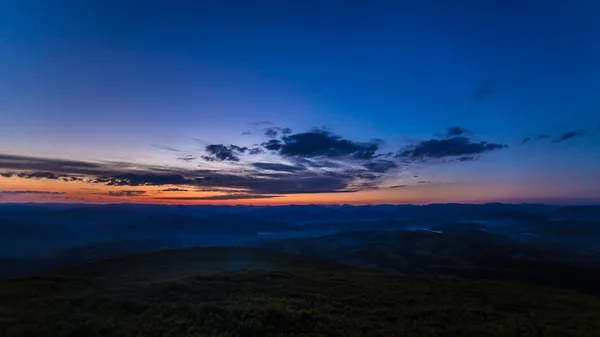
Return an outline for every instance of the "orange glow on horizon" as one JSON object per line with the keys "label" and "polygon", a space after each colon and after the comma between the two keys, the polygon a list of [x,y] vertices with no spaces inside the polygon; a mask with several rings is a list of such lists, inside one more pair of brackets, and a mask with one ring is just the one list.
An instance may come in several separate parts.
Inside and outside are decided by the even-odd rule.
{"label": "orange glow on horizon", "polygon": [[[182,205],[255,205],[260,206],[298,204],[350,204],[354,205],[377,204],[400,204],[459,203],[475,203],[498,202],[518,203],[523,202],[545,202],[539,197],[540,189],[535,191],[518,186],[508,186],[500,183],[483,185],[475,183],[445,183],[406,186],[402,188],[369,190],[356,192],[311,194],[291,194],[261,198],[242,198],[227,200],[212,199],[204,200],[196,200],[192,198],[216,197],[224,193],[197,192],[192,189],[179,186],[141,186],[136,187],[110,186],[80,182],[64,182],[60,180],[37,180],[16,178],[0,178],[0,191],[37,191],[43,193],[19,194],[1,194],[0,202],[29,203],[84,203],[97,204],[128,203]],[[170,187],[176,187],[189,190],[188,192],[163,192]],[[140,196],[133,195],[139,190]]]}

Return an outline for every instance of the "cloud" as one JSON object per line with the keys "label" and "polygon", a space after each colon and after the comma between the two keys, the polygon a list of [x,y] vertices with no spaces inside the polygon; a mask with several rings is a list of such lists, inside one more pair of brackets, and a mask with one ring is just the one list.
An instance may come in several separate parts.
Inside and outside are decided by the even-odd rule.
{"label": "cloud", "polygon": [[277,137],[279,133],[276,128],[272,127],[270,128],[265,129],[264,134],[266,136],[270,138],[275,138]]}
{"label": "cloud", "polygon": [[523,145],[531,141],[532,140],[531,137],[527,137],[525,138],[521,141],[519,145]]}
{"label": "cloud", "polygon": [[363,168],[358,169],[357,167],[352,169],[346,169],[341,172],[327,172],[326,175],[337,175],[344,176],[350,180],[360,179],[365,180],[375,180],[381,177],[381,173],[370,171]]}
{"label": "cloud", "polygon": [[302,165],[306,167],[317,169],[337,169],[342,167],[342,163],[326,159],[318,158],[313,158],[309,159],[305,158],[301,158],[295,157],[297,158],[289,158],[293,161],[299,165]]}
{"label": "cloud", "polygon": [[[355,190],[348,187],[356,177],[345,173],[339,173],[333,172],[326,174],[310,171],[297,171],[291,174],[285,172],[239,173],[232,172],[228,173],[211,170],[193,170],[180,168],[159,166],[147,166],[131,163],[105,163],[101,164],[81,162],[65,165],[63,160],[39,158],[23,156],[10,156],[10,160],[2,160],[6,155],[0,154],[0,169],[17,167],[25,169],[52,168],[58,169],[55,175],[83,174],[86,183],[111,186],[157,186],[170,185],[182,187],[232,189],[243,191],[252,194],[277,194],[350,192]],[[28,176],[46,176],[33,174],[28,173]]]}
{"label": "cloud", "polygon": [[176,159],[186,162],[191,162],[197,159],[195,156],[191,155],[187,155],[185,156],[179,157]]}
{"label": "cloud", "polygon": [[419,181],[418,184],[432,184],[432,182],[430,181]]}
{"label": "cloud", "polygon": [[262,144],[265,149],[276,152],[281,155],[287,157],[301,157],[305,158],[320,157],[332,157],[351,156],[357,159],[369,159],[374,157],[376,152],[379,148],[378,143],[361,143],[348,140],[324,130],[313,130],[313,131],[289,135],[284,137],[280,140],[271,140]]}
{"label": "cloud", "polygon": [[252,166],[259,169],[266,170],[284,172],[294,172],[306,170],[306,168],[302,166],[297,166],[275,163],[261,162],[257,162],[252,164]]}
{"label": "cloud", "polygon": [[79,173],[92,172],[95,170],[100,169],[103,165],[99,163],[57,159],[53,159],[25,156],[0,154],[0,168],[5,169],[17,170],[38,171],[38,173],[42,175],[49,172],[56,174],[59,173],[71,172],[76,174]]}
{"label": "cloud", "polygon": [[205,150],[209,155],[201,157],[207,161],[231,161],[236,162],[240,160],[239,155],[249,150],[247,147],[242,147],[235,145],[231,145],[227,146],[222,144],[213,144],[206,146]]}
{"label": "cloud", "polygon": [[371,143],[381,145],[387,144],[386,143],[386,141],[380,138],[373,138],[368,142]]}
{"label": "cloud", "polygon": [[184,185],[192,183],[192,180],[186,178],[179,174],[169,174],[147,173],[122,173],[107,177],[109,176],[99,177],[88,181],[88,182],[100,184],[105,184],[109,186],[149,186],[172,185]]}
{"label": "cloud", "polygon": [[271,174],[263,174],[260,176],[242,176],[222,174],[215,174],[196,179],[195,185],[205,187],[221,187],[241,189],[256,194],[293,194],[347,192],[350,184],[355,178],[342,173],[326,174],[321,174],[305,171],[307,172],[299,172],[293,175],[277,173]]}
{"label": "cloud", "polygon": [[188,189],[176,188],[166,188],[168,189],[164,189],[159,192],[186,192],[190,191]]}
{"label": "cloud", "polygon": [[250,149],[246,147],[242,147],[235,145],[230,145],[230,149],[239,153],[243,153],[248,150]]}
{"label": "cloud", "polygon": [[480,158],[478,157],[480,156],[463,156],[456,159],[456,160],[460,162],[474,161]]}
{"label": "cloud", "polygon": [[363,167],[372,172],[380,173],[384,173],[390,170],[398,167],[398,166],[395,162],[387,160],[379,160],[371,162],[370,162],[363,165]]}
{"label": "cloud", "polygon": [[249,125],[256,126],[268,126],[273,125],[273,123],[269,121],[263,120],[265,121],[252,122],[248,123]]}
{"label": "cloud", "polygon": [[63,192],[51,192],[47,191],[29,190],[17,190],[13,191],[0,191],[0,194],[5,195],[63,195],[67,193]]}
{"label": "cloud", "polygon": [[579,137],[585,135],[585,131],[583,130],[574,130],[576,131],[571,131],[564,133],[560,135],[551,142],[554,143],[559,143],[570,139],[575,137]]}
{"label": "cloud", "polygon": [[250,131],[244,131],[246,132],[242,132],[241,135],[250,135],[253,133]]}
{"label": "cloud", "polygon": [[282,142],[280,140],[276,140],[274,139],[275,140],[270,140],[261,144],[265,149],[272,151],[277,151],[281,150],[282,146]]}
{"label": "cloud", "polygon": [[231,200],[254,199],[266,199],[271,198],[282,197],[277,195],[270,195],[248,194],[229,194],[225,195],[220,195],[200,197],[171,197],[155,198],[162,200],[179,200],[184,201],[189,200],[187,201],[196,200],[211,200],[215,201],[220,200]]}
{"label": "cloud", "polygon": [[205,192],[224,193],[229,193],[227,194],[236,193],[241,193],[245,191],[234,188],[213,188],[199,187],[193,190],[196,192]]}
{"label": "cloud", "polygon": [[259,175],[238,175],[217,173],[209,174],[194,180],[194,185],[200,187],[208,187],[231,188],[240,189],[253,194],[288,194],[321,193],[348,192],[348,187],[355,178],[346,174],[341,173],[321,174],[308,171],[298,172],[292,175],[285,173],[263,173]]}
{"label": "cloud", "polygon": [[536,141],[544,139],[550,138],[550,136],[546,134],[541,134],[541,135],[534,137],[527,137],[522,140],[519,144],[520,146]]}
{"label": "cloud", "polygon": [[65,175],[52,173],[53,172],[37,172],[4,172],[0,173],[0,176],[6,178],[16,177],[24,179],[43,179],[56,180],[60,179],[66,182],[71,181],[81,181],[82,179],[78,177],[74,176]]}
{"label": "cloud", "polygon": [[462,127],[458,126],[454,126],[447,128],[445,133],[445,137],[449,137],[447,138],[458,136],[467,135],[471,133],[470,131]]}
{"label": "cloud", "polygon": [[283,136],[289,135],[293,133],[292,129],[287,127],[283,128],[284,127],[269,127],[264,130],[264,135],[270,138],[275,138],[280,134]]}
{"label": "cloud", "polygon": [[390,186],[389,189],[404,188],[408,186],[406,185],[397,185],[393,186]]}
{"label": "cloud", "polygon": [[[277,128],[279,139],[270,139],[258,147],[218,144],[207,145],[204,160],[220,162],[235,162],[226,169],[200,169],[181,164],[182,167],[162,166],[128,162],[91,162],[0,154],[0,174],[5,177],[20,177],[28,179],[60,179],[68,182],[81,180],[89,184],[121,187],[125,189],[146,186],[161,186],[163,192],[182,192],[195,191],[220,192],[230,195],[271,195],[329,193],[347,193],[376,188],[397,171],[418,162],[414,159],[450,157],[449,160],[464,161],[475,160],[479,154],[506,147],[505,145],[482,142],[473,142],[466,137],[459,136],[422,141],[395,153],[378,153],[383,140],[373,139],[368,142],[353,141],[323,129],[313,129],[307,132],[291,133],[291,129]],[[127,196],[142,195],[140,191],[130,192],[116,190],[110,196]],[[258,155],[268,151],[269,160],[249,161],[251,155]],[[452,127],[452,134],[468,132],[461,127]],[[191,161],[194,156],[180,153],[182,161]]]}
{"label": "cloud", "polygon": [[155,144],[151,143],[149,145],[153,147],[158,149],[167,151],[171,152],[180,153],[185,152],[169,146],[159,144]]}
{"label": "cloud", "polygon": [[52,173],[50,172],[38,172],[32,171],[34,172],[1,172],[0,177],[8,178],[15,177],[23,179],[34,179],[38,180],[42,179],[57,180],[59,179],[65,182],[83,181],[83,178],[76,176],[72,176]]}
{"label": "cloud", "polygon": [[202,139],[195,137],[190,137],[190,139],[191,139],[198,143],[203,144],[207,144],[208,142]]}
{"label": "cloud", "polygon": [[23,172],[15,174],[17,177],[27,179],[49,179],[54,180],[63,177],[63,175],[57,175],[53,173],[49,172]]}
{"label": "cloud", "polygon": [[399,152],[395,157],[400,157],[414,159],[439,158],[458,156],[467,156],[479,154],[508,147],[509,145],[484,142],[471,142],[470,138],[462,137],[454,137],[447,139],[432,139],[425,141],[423,141],[405,150]]}
{"label": "cloud", "polygon": [[495,80],[496,79],[490,78],[485,81],[474,91],[472,95],[472,99],[475,101],[481,101],[483,100],[492,94],[497,84]]}
{"label": "cloud", "polygon": [[131,197],[140,196],[146,194],[146,191],[134,190],[125,190],[121,191],[110,191],[106,194],[109,196],[116,197]]}
{"label": "cloud", "polygon": [[280,128],[280,130],[278,131],[280,131],[282,135],[289,135],[293,133],[292,129],[290,128],[284,127],[286,128]]}
{"label": "cloud", "polygon": [[248,150],[248,154],[252,155],[256,155],[264,153],[264,150],[260,148],[253,148]]}

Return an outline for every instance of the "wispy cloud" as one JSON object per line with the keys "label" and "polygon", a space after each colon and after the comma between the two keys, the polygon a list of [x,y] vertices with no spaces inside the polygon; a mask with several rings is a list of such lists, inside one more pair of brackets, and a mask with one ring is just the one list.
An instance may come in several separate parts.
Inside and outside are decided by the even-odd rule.
{"label": "wispy cloud", "polygon": [[195,156],[191,155],[187,155],[179,157],[176,159],[186,162],[191,162],[197,159]]}
{"label": "wispy cloud", "polygon": [[122,191],[110,191],[106,194],[112,197],[131,197],[140,196],[146,194],[146,191],[136,190],[124,190]]}
{"label": "wispy cloud", "polygon": [[[9,161],[2,160],[3,155],[0,155],[0,170],[17,166],[24,169],[38,169],[43,168],[45,173],[49,169],[56,169],[55,175],[84,174],[86,183],[113,186],[162,186],[169,185],[185,187],[210,188],[221,188],[242,190],[254,194],[278,194],[311,193],[346,192],[354,177],[346,173],[338,172],[331,172],[325,173],[309,171],[300,171],[291,175],[284,172],[255,172],[251,174],[212,170],[196,170],[168,167],[147,166],[122,163],[109,163],[88,165],[88,163],[81,162],[76,165],[65,166],[60,164],[62,160],[29,157],[11,156]],[[24,178],[41,176],[27,173]]]}
{"label": "wispy cloud", "polygon": [[160,190],[160,192],[188,192],[189,190],[190,189],[174,188],[168,188],[166,189]]}
{"label": "wispy cloud", "polygon": [[384,173],[393,169],[397,168],[399,166],[394,161],[386,160],[377,160],[364,164],[363,167],[372,172],[380,173]]}
{"label": "wispy cloud", "polygon": [[547,134],[541,134],[537,136],[529,136],[524,138],[518,145],[521,146],[537,141],[550,138],[551,137]]}
{"label": "wispy cloud", "polygon": [[181,153],[185,152],[169,146],[158,144],[150,143],[149,145],[154,148],[171,152],[177,153]]}
{"label": "wispy cloud", "polygon": [[252,122],[248,123],[249,125],[256,126],[268,126],[273,125],[273,123],[269,121],[264,120],[262,121]]}
{"label": "wispy cloud", "polygon": [[268,137],[269,138],[275,138],[279,136],[279,135],[286,136],[292,134],[292,129],[290,128],[284,127],[286,128],[278,127],[269,127],[264,130],[264,135]]}
{"label": "wispy cloud", "polygon": [[136,172],[128,172],[124,173],[114,172],[112,176],[104,176],[98,177],[88,180],[88,182],[96,184],[104,184],[108,186],[150,186],[173,185],[186,185],[192,183],[192,180],[185,177],[179,174],[163,172],[165,173],[145,172],[140,172],[139,170]]}
{"label": "wispy cloud", "polygon": [[[206,146],[204,169],[186,167],[156,166],[125,162],[81,161],[0,154],[0,178],[47,179],[119,187],[163,186],[162,192],[187,192],[199,190],[209,192],[224,192],[235,197],[264,195],[270,197],[276,195],[322,193],[349,193],[376,188],[389,182],[401,172],[410,169],[410,165],[423,165],[425,159],[445,159],[441,162],[458,162],[474,160],[484,153],[505,148],[507,145],[485,142],[475,142],[464,136],[468,131],[461,127],[447,128],[448,134],[440,138],[421,141],[397,152],[395,156],[392,152],[378,152],[385,142],[376,138],[366,142],[349,139],[322,129],[313,129],[307,132],[293,133],[288,128],[277,128],[278,138],[267,140],[257,147],[219,144],[210,144]],[[145,195],[144,190],[115,190],[108,193],[108,197],[132,197]],[[193,155],[180,156],[185,163],[195,160]]]}
{"label": "wispy cloud", "polygon": [[[73,174],[94,172],[94,171],[102,168],[103,164],[99,163],[50,158],[46,158],[4,154],[0,154],[0,168],[25,171],[35,171],[30,178],[56,179],[61,176],[59,173],[69,172]],[[28,174],[24,172],[19,172],[23,174]]]}
{"label": "wispy cloud", "polygon": [[456,161],[461,162],[475,161],[475,160],[479,159],[479,156],[464,156],[457,158]]}
{"label": "wispy cloud", "polygon": [[471,131],[468,130],[460,126],[453,126],[448,128],[447,128],[445,133],[444,136],[449,138],[451,137],[467,135],[471,134]]}
{"label": "wispy cloud", "polygon": [[0,194],[5,195],[63,195],[67,193],[63,192],[52,192],[48,191],[28,190],[14,190],[10,191],[0,191]]}
{"label": "wispy cloud", "polygon": [[470,156],[501,149],[508,148],[508,145],[495,143],[491,143],[483,141],[479,142],[472,142],[469,138],[463,137],[452,137],[454,138],[442,139],[430,139],[411,146],[408,149],[398,152],[397,157],[413,159],[424,159],[431,158],[436,159],[448,157],[465,156]]}
{"label": "wispy cloud", "polygon": [[493,93],[496,87],[497,83],[495,79],[493,78],[488,78],[488,79],[481,83],[473,93],[471,98],[475,101],[481,101],[485,99]]}
{"label": "wispy cloud", "polygon": [[65,177],[69,177],[69,176],[57,174],[50,172],[3,172],[5,173],[1,173],[1,176],[8,178],[15,176],[15,177],[27,179],[45,179],[56,180]]}
{"label": "wispy cloud", "polygon": [[248,194],[230,194],[226,195],[220,195],[200,197],[171,197],[155,198],[161,200],[179,200],[183,201],[188,200],[214,200],[212,201],[221,200],[231,200],[254,199],[267,199],[271,198],[282,197],[277,195],[270,195]]}
{"label": "wispy cloud", "polygon": [[572,131],[566,132],[560,135],[553,140],[552,139],[552,143],[559,143],[573,138],[578,137],[585,135],[585,131],[583,130],[576,130]]}
{"label": "wispy cloud", "polygon": [[254,167],[263,170],[283,172],[294,172],[303,171],[307,168],[301,165],[296,165],[298,166],[277,163],[261,162],[257,162],[252,164],[250,164]]}
{"label": "wispy cloud", "polygon": [[268,128],[264,130],[264,135],[270,138],[274,138],[278,136],[278,131],[274,128]]}
{"label": "wispy cloud", "polygon": [[[553,138],[550,142],[554,144],[559,143],[578,137],[584,136],[589,133],[582,129],[577,129],[579,130],[574,130],[562,133],[557,135],[553,137],[547,134],[541,134],[537,136],[529,136],[523,139],[518,145],[525,145],[532,142],[547,139]],[[590,133],[594,132],[593,129]]]}
{"label": "wispy cloud", "polygon": [[523,145],[530,142],[532,139],[531,137],[527,137],[523,139],[519,144],[519,145]]}

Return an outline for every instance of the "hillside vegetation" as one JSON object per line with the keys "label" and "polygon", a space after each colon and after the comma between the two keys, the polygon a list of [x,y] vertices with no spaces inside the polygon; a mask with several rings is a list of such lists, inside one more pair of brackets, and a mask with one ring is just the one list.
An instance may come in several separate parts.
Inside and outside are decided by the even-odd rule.
{"label": "hillside vegetation", "polygon": [[600,336],[600,297],[518,283],[426,276],[400,276],[373,270],[347,267],[314,258],[263,250],[243,248],[200,248],[139,254],[30,278],[0,281],[0,336],[306,336]]}
{"label": "hillside vegetation", "polygon": [[533,242],[516,241],[500,235],[478,230],[449,230],[443,233],[428,231],[401,231],[367,231],[347,232],[315,238],[297,238],[262,241],[257,246],[264,248],[298,254],[310,255],[359,267],[378,268],[388,271],[413,274],[439,274],[452,276],[511,280],[532,283],[600,295],[600,259],[597,255],[578,251],[569,247]]}

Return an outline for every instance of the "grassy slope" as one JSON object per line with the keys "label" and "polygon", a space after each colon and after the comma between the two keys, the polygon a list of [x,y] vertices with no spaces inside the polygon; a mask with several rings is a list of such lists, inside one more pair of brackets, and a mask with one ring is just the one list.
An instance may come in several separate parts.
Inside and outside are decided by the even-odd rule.
{"label": "grassy slope", "polygon": [[596,336],[600,335],[600,298],[567,291],[562,291],[517,283],[422,276],[399,276],[371,270],[350,268],[307,257],[247,248],[202,248],[140,254],[31,278],[0,281],[0,336],[314,336]]}

